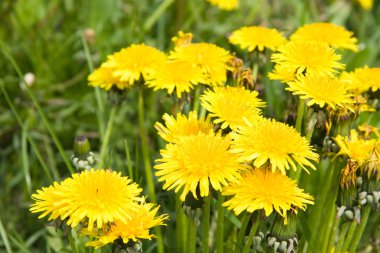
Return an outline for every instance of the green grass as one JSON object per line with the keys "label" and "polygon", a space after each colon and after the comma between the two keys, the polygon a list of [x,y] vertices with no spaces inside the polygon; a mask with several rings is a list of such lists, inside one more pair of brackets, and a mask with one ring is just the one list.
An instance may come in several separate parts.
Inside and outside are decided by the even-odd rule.
{"label": "green grass", "polygon": [[[179,30],[194,33],[194,41],[211,42],[235,52],[241,57],[246,57],[242,51],[228,43],[227,36],[235,29],[245,25],[257,24],[279,28],[287,36],[302,24],[317,21],[329,21],[345,26],[354,33],[362,44],[360,52],[343,54],[348,71],[361,66],[380,66],[380,6],[378,2],[370,13],[363,11],[351,1],[307,1],[293,0],[287,1],[241,0],[241,9],[231,12],[222,11],[210,5],[204,0],[154,0],[150,1],[132,0],[78,0],[51,1],[29,0],[4,0],[0,6],[0,38],[4,49],[0,57],[0,244],[0,252],[70,252],[66,238],[51,227],[45,228],[47,221],[27,211],[32,202],[31,195],[35,190],[66,177],[70,174],[69,158],[73,151],[73,141],[76,135],[86,135],[90,140],[92,148],[100,157],[103,137],[109,134],[109,142],[103,150],[104,164],[131,176],[148,191],[144,177],[144,155],[141,151],[139,139],[138,89],[128,91],[123,102],[114,112],[113,131],[107,133],[107,120],[112,111],[105,91],[98,91],[87,85],[87,77],[91,69],[105,60],[107,55],[133,43],[145,43],[167,51],[172,48],[171,39]],[[165,143],[159,139],[153,126],[155,122],[160,120],[164,112],[169,112],[175,102],[164,93],[146,90],[144,94],[144,125],[148,136],[147,140],[151,163],[159,156],[159,150]],[[166,252],[181,252],[170,238],[175,234],[175,218],[178,212],[172,193],[161,191],[161,185],[155,181],[155,189],[162,213],[168,213],[171,217],[167,227],[162,228]],[[287,94],[280,83],[265,81],[268,85],[265,99],[269,105],[266,114],[284,120]],[[361,248],[371,244],[372,238],[379,238],[378,227],[380,216],[378,212],[369,218]],[[4,53],[9,53],[20,69],[20,74],[34,73],[36,80],[28,89],[20,81],[19,74]],[[370,114],[363,114],[358,121],[368,121],[380,128],[380,112]],[[155,252],[156,240],[144,243],[145,252]],[[92,29],[95,36],[82,42],[82,34],[87,29]],[[235,227],[234,220],[225,216],[225,227]],[[81,247],[78,252],[91,252],[83,247],[83,238],[79,238]],[[217,202],[211,204],[212,213],[217,212]]]}

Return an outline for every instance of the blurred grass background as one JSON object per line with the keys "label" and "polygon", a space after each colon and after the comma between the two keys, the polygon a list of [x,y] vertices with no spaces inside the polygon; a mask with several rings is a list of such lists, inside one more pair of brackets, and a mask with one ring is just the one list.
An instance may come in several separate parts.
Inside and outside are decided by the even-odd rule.
{"label": "blurred grass background", "polygon": [[[100,147],[96,97],[93,88],[86,86],[89,68],[82,40],[82,36],[88,44],[95,67],[105,60],[107,55],[133,43],[145,43],[166,51],[171,49],[171,38],[180,30],[194,33],[194,41],[215,43],[244,57],[244,53],[228,44],[227,37],[231,31],[245,25],[262,25],[277,28],[287,36],[303,24],[320,21],[333,22],[353,31],[361,44],[361,50],[356,54],[343,52],[348,71],[365,65],[380,67],[380,6],[377,0],[372,11],[361,10],[356,1],[309,1],[291,0],[287,1],[241,0],[239,9],[231,12],[221,11],[204,0],[123,0],[60,0],[1,0],[0,5],[0,38],[4,47],[14,58],[23,74],[32,73],[36,80],[29,88],[42,108],[63,147],[67,157],[71,156],[74,137],[80,134],[88,137],[95,153]],[[65,238],[52,228],[45,230],[46,219],[40,220],[28,211],[31,200],[30,196],[37,189],[69,175],[67,168],[30,97],[9,60],[2,54],[0,58],[0,82],[6,93],[0,91],[0,252],[69,252]],[[137,90],[130,90],[118,111],[110,144],[112,156],[107,162],[112,168],[127,174],[126,140],[130,151],[136,181],[144,185],[142,161],[138,141]],[[159,149],[163,144],[157,137],[153,124],[161,119],[162,114],[169,111],[173,102],[166,94],[149,90],[145,92],[146,118],[146,128],[150,138],[152,161],[157,158]],[[265,80],[269,96],[266,97],[269,109],[278,118],[284,117],[284,86]],[[174,203],[167,193],[158,191],[158,202],[163,207],[162,212],[169,212],[171,217],[175,216]],[[172,222],[164,229],[167,252],[176,252],[175,246],[168,241],[173,230]],[[105,103],[104,116],[108,116],[109,108],[105,92],[101,92],[101,99]],[[378,111],[370,119],[373,125],[380,126],[380,117]],[[15,107],[13,113],[6,99],[5,93]],[[21,118],[21,125],[15,120],[14,111]],[[150,252],[155,247],[152,241],[146,251]],[[364,114],[363,121],[369,118]]]}

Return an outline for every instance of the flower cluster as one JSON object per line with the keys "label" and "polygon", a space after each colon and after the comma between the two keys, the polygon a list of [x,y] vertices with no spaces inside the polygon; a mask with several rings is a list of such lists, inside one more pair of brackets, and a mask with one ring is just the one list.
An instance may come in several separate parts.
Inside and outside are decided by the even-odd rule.
{"label": "flower cluster", "polygon": [[153,47],[142,44],[134,44],[115,53],[109,56],[105,62],[88,77],[89,84],[109,91],[114,86],[120,90],[132,87],[138,83],[142,83],[155,90],[162,89],[166,89],[169,94],[176,93],[177,97],[181,97],[183,93],[189,93],[194,86],[200,84],[215,86],[221,85],[226,81],[228,68],[228,63],[231,58],[230,53],[226,50],[213,44],[205,43],[191,43],[192,35],[179,32],[179,36],[172,39],[176,45],[173,50],[167,55]]}
{"label": "flower cluster", "polygon": [[44,187],[31,196],[36,201],[30,208],[30,212],[42,212],[39,218],[49,215],[49,220],[55,219],[61,220],[69,226],[74,228],[80,225],[81,233],[94,235],[98,240],[94,242],[89,242],[88,245],[97,247],[105,245],[114,241],[120,237],[125,243],[130,240],[145,239],[150,239],[153,235],[149,234],[149,229],[155,226],[162,225],[167,218],[166,215],[155,216],[159,207],[152,204],[145,203],[144,199],[138,195],[143,191],[140,187],[129,178],[121,176],[121,173],[104,170],[86,170],[62,181],[61,183],[56,182],[52,185],[48,187]]}

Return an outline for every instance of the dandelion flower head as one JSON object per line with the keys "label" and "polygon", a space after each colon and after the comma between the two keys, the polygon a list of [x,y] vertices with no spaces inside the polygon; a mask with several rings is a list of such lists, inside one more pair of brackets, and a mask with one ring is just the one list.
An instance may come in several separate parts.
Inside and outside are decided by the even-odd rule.
{"label": "dandelion flower head", "polygon": [[175,117],[168,114],[164,114],[162,118],[165,122],[165,126],[157,121],[155,125],[156,130],[157,128],[159,136],[168,142],[174,143],[182,137],[193,135],[197,135],[198,133],[202,133],[207,135],[209,134],[213,135],[213,125],[210,120],[210,117],[202,117],[198,119],[197,112],[195,111],[191,111],[188,116],[178,113]]}
{"label": "dandelion flower head", "polygon": [[260,51],[262,51],[266,48],[274,50],[279,46],[286,42],[286,38],[282,36],[280,32],[275,29],[271,29],[266,27],[258,26],[250,26],[248,27],[243,27],[237,30],[233,31],[232,35],[229,38],[230,43],[235,45],[239,45],[242,49],[246,49],[250,52],[254,51],[256,48]]}
{"label": "dandelion flower head", "polygon": [[306,139],[299,134],[294,128],[280,122],[274,120],[262,118],[246,125],[238,127],[237,131],[230,134],[233,141],[231,152],[238,154],[240,162],[247,162],[254,161],[253,164],[255,167],[260,168],[268,162],[271,164],[267,167],[271,167],[273,172],[277,170],[281,171],[281,173],[286,174],[286,170],[293,168],[293,170],[297,170],[297,164],[307,171],[306,166],[315,170],[316,169],[311,161],[317,162],[319,158],[318,154],[313,152],[312,148]]}
{"label": "dandelion flower head", "polygon": [[371,89],[372,91],[376,91],[380,89],[380,68],[372,67],[374,68],[370,68],[366,66],[362,68],[358,68],[351,72],[343,72],[340,78],[342,81],[346,83],[347,89],[351,90],[357,93],[363,93]]}
{"label": "dandelion flower head", "polygon": [[338,155],[344,155],[349,157],[353,161],[357,162],[358,166],[362,165],[369,159],[371,152],[374,148],[377,142],[373,139],[367,140],[360,138],[358,132],[353,129],[350,132],[350,136],[344,136],[338,135],[335,139],[335,141],[340,148]]}
{"label": "dandelion flower head", "polygon": [[175,90],[177,97],[181,97],[182,93],[189,93],[193,86],[199,83],[204,83],[203,75],[201,69],[200,69],[188,62],[180,61],[167,61],[161,68],[151,74],[146,82],[148,87],[152,87],[156,90],[161,89],[167,89],[168,94],[172,94]]}
{"label": "dandelion flower head", "polygon": [[315,104],[322,108],[326,105],[330,106],[332,109],[336,109],[338,107],[344,107],[349,104],[353,104],[354,100],[350,97],[351,93],[347,93],[346,85],[337,78],[333,77],[316,75],[310,74],[305,75],[299,75],[296,80],[288,83],[289,87],[285,89],[291,91],[295,95],[299,95],[301,98],[306,100],[308,106]]}
{"label": "dandelion flower head", "polygon": [[374,0],[358,0],[358,2],[363,9],[367,11],[371,10],[373,6]]}
{"label": "dandelion flower head", "polygon": [[110,90],[115,85],[118,89],[122,90],[126,88],[131,87],[131,83],[121,81],[120,78],[114,76],[113,73],[115,70],[114,68],[106,67],[103,64],[101,67],[94,70],[88,77],[89,85],[93,86],[94,87],[98,87],[106,90],[106,91]]}
{"label": "dandelion flower head", "polygon": [[265,102],[258,98],[258,92],[246,90],[242,87],[235,87],[227,86],[225,87],[216,87],[212,90],[207,90],[201,97],[201,103],[204,108],[209,111],[211,116],[216,118],[214,121],[215,124],[222,123],[220,128],[224,129],[230,126],[231,129],[236,129],[237,126],[241,125],[245,125],[245,120],[253,121],[262,114],[260,108],[265,107]]}
{"label": "dandelion flower head", "polygon": [[274,172],[264,169],[254,169],[244,174],[241,179],[224,188],[222,194],[225,195],[232,195],[232,198],[223,203],[229,210],[233,210],[238,216],[241,212],[245,211],[252,213],[257,210],[264,209],[266,216],[269,216],[274,210],[286,219],[286,215],[287,211],[292,210],[297,211],[298,208],[305,210],[307,204],[314,204],[312,196],[306,193],[304,193],[302,189],[298,188],[295,181],[278,172]]}
{"label": "dandelion flower head", "polygon": [[121,173],[114,172],[110,172],[106,170],[93,170],[85,171],[78,174],[74,174],[60,183],[55,182],[54,185],[37,191],[38,192],[31,197],[37,202],[30,207],[32,213],[40,212],[44,212],[38,217],[41,218],[51,213],[50,219],[55,219],[59,218],[64,221],[68,217],[67,224],[73,227],[83,221],[87,221],[89,231],[93,228],[95,223],[95,227],[100,228],[105,224],[119,220],[124,222],[131,217],[131,213],[137,208],[137,202],[142,198],[138,197],[142,190],[139,186],[126,177],[121,176]]}
{"label": "dandelion flower head", "polygon": [[183,31],[179,31],[177,36],[172,37],[172,41],[176,47],[181,46],[189,45],[192,41],[193,35],[192,33],[184,33]]}
{"label": "dandelion flower head", "polygon": [[170,54],[169,59],[176,61],[182,61],[187,62],[195,66],[201,70],[204,76],[205,83],[203,84],[214,86],[222,85],[226,81],[227,77],[228,63],[231,58],[230,53],[226,50],[213,44],[205,43],[190,43],[192,44],[175,47],[174,50]]}
{"label": "dandelion flower head", "polygon": [[237,161],[237,156],[229,152],[230,140],[228,137],[224,138],[220,134],[214,135],[209,135],[200,134],[181,138],[174,144],[167,144],[165,149],[160,151],[162,158],[155,160],[159,163],[155,167],[156,171],[155,175],[159,178],[159,181],[165,181],[163,189],[168,190],[175,189],[176,194],[181,190],[180,198],[183,202],[190,191],[193,195],[198,200],[197,191],[203,197],[208,196],[211,188],[215,190],[221,190],[222,185],[225,186],[230,182],[235,180],[240,176],[239,171],[245,167]]}
{"label": "dandelion flower head", "polygon": [[152,239],[156,235],[151,234],[149,230],[154,227],[161,225],[165,225],[164,222],[169,217],[166,215],[161,215],[157,216],[159,206],[149,203],[141,203],[136,210],[131,214],[131,218],[124,222],[118,220],[111,224],[110,227],[105,226],[102,230],[94,231],[82,230],[81,232],[88,235],[92,236],[97,239],[86,243],[86,246],[91,246],[97,248],[113,242],[118,239],[122,239],[123,243],[127,244],[130,240],[135,241],[139,239]]}
{"label": "dandelion flower head", "polygon": [[353,32],[348,31],[343,27],[335,24],[329,23],[322,23],[318,23],[308,24],[303,26],[299,28],[291,35],[290,40],[293,41],[312,41],[323,42],[328,44],[332,47],[338,49],[348,49],[355,52],[358,52],[357,39],[353,36]]}
{"label": "dandelion flower head", "polygon": [[142,77],[146,79],[159,68],[166,63],[166,55],[157,49],[153,47],[142,44],[134,44],[126,48],[109,56],[107,60],[103,65],[106,67],[114,69],[113,72],[113,76],[119,78],[120,82],[125,82],[132,85]]}
{"label": "dandelion flower head", "polygon": [[238,4],[238,0],[206,0],[209,2],[213,5],[218,7],[219,8],[223,10],[230,11],[238,8],[239,2]]}
{"label": "dandelion flower head", "polygon": [[[332,76],[339,69],[344,69],[344,64],[340,63],[341,56],[334,53],[334,49],[328,46],[328,44],[314,41],[291,41],[281,46],[277,49],[277,53],[272,54],[272,61],[279,65],[278,69],[287,69],[287,72],[294,73],[295,75],[309,73],[307,74],[326,75]],[[276,75],[276,72],[272,73]]]}

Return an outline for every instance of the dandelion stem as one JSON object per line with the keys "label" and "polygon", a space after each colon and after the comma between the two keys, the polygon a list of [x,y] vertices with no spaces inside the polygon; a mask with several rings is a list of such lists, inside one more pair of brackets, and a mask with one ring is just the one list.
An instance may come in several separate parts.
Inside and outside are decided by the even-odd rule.
{"label": "dandelion stem", "polygon": [[356,231],[357,223],[354,219],[354,221],[352,221],[348,232],[346,237],[342,248],[341,253],[345,253],[347,250],[351,242],[354,235],[355,229]]}
{"label": "dandelion stem", "polygon": [[304,100],[300,98],[299,101],[299,103],[297,111],[296,125],[296,129],[302,136],[302,124],[303,116],[305,109],[305,100]]}
{"label": "dandelion stem", "polygon": [[0,45],[5,56],[8,58],[23,84],[28,95],[31,99],[39,114],[44,124],[53,140],[53,141],[57,148],[64,162],[68,169],[71,173],[74,173],[74,170],[62,147],[62,146],[57,136],[41,107],[33,93],[30,89],[28,85],[26,83],[22,73],[18,65],[11,54],[9,53],[8,49],[4,45],[2,40],[0,40]]}
{"label": "dandelion stem", "polygon": [[334,252],[337,253],[342,252],[341,250],[343,246],[350,223],[348,222],[344,222],[346,223],[343,223],[341,227],[340,232],[338,243],[336,247]]}
{"label": "dandelion stem", "polygon": [[68,240],[71,247],[71,249],[73,253],[77,253],[77,250],[74,239],[72,235],[72,231],[70,230],[68,233]]}
{"label": "dandelion stem", "polygon": [[[322,250],[325,250],[322,252],[331,252],[334,244],[335,242],[335,235],[337,232],[339,224],[339,219],[335,218],[333,222],[333,224],[332,228],[329,233],[329,237],[326,244],[328,244],[323,246]],[[326,245],[327,247],[327,249],[326,250]]]}
{"label": "dandelion stem", "polygon": [[116,113],[116,108],[114,105],[111,110],[107,125],[106,131],[103,139],[102,140],[101,150],[100,159],[100,165],[101,167],[109,165],[110,164],[105,163],[105,159],[106,159],[109,141],[112,133],[112,131],[114,120]]}
{"label": "dandelion stem", "polygon": [[189,231],[187,247],[187,253],[196,253],[196,243],[197,227],[195,223],[192,219],[188,218],[188,227]]}
{"label": "dandelion stem", "polygon": [[253,240],[253,238],[260,224],[260,220],[258,216],[257,219],[254,223],[250,231],[247,242],[245,244],[243,249],[243,253],[248,253],[252,244]]}
{"label": "dandelion stem", "polygon": [[363,233],[370,214],[371,207],[368,203],[364,208],[363,213],[362,211],[361,219],[360,223],[355,232],[353,236],[353,239],[349,247],[349,252],[355,252],[361,238],[362,234]]}
{"label": "dandelion stem", "polygon": [[199,101],[200,96],[201,88],[200,86],[196,86],[194,94],[193,109],[194,111],[198,112],[200,102]]}
{"label": "dandelion stem", "polygon": [[209,251],[209,232],[210,216],[211,198],[211,194],[209,194],[205,199],[204,209],[203,209],[202,228],[202,253],[208,253]]}
{"label": "dandelion stem", "polygon": [[[147,138],[144,123],[144,93],[143,86],[139,86],[138,106],[138,110],[139,126],[141,142],[142,152],[144,164],[146,180],[147,180],[148,191],[148,195],[153,203],[157,203],[156,198],[154,186],[152,167],[151,166],[149,150],[147,144]],[[157,251],[160,253],[164,253],[164,248],[161,228],[155,227],[155,232],[157,236]]]}
{"label": "dandelion stem", "polygon": [[139,126],[140,134],[141,144],[143,159],[144,163],[145,173],[148,189],[148,194],[152,202],[156,202],[156,199],[154,185],[152,168],[151,166],[149,150],[147,144],[147,138],[144,123],[144,97],[143,86],[141,86],[140,88],[139,86],[138,107]]}
{"label": "dandelion stem", "polygon": [[[247,227],[251,217],[251,215],[250,213],[246,213],[243,217],[242,219],[242,223],[239,231],[237,239],[236,248],[239,249],[243,247],[243,242],[245,235]],[[240,253],[240,250],[239,251]]]}
{"label": "dandelion stem", "polygon": [[217,228],[217,242],[216,240],[217,248],[217,252],[219,253],[223,253],[224,249],[224,208],[222,205],[224,201],[225,197],[220,192],[218,195],[218,209]]}

